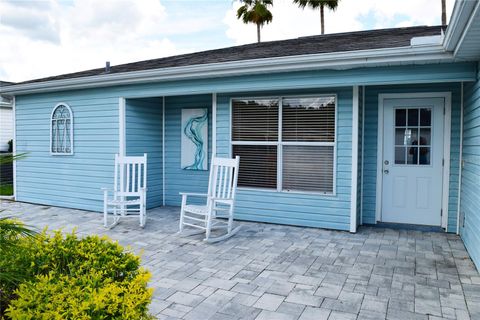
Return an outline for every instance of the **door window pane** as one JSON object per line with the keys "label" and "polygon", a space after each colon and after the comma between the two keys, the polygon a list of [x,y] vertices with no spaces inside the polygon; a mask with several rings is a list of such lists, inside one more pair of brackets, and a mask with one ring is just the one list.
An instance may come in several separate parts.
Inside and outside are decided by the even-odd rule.
{"label": "door window pane", "polygon": [[418,126],[418,122],[419,114],[418,109],[408,109],[408,126]]}
{"label": "door window pane", "polygon": [[422,145],[430,145],[431,143],[431,129],[429,128],[423,128],[421,129],[420,130],[420,135],[419,144]]}
{"label": "door window pane", "polygon": [[395,114],[395,125],[398,126],[406,126],[406,109],[396,109]]}
{"label": "door window pane", "polygon": [[402,128],[398,129],[399,128],[395,129],[395,145],[404,145],[405,143],[406,129]]}
{"label": "door window pane", "polygon": [[405,130],[408,134],[405,138],[405,144],[408,145],[416,145],[418,140],[418,129],[411,129],[409,128]]}
{"label": "door window pane", "polygon": [[413,146],[408,148],[409,150],[407,160],[407,164],[417,165],[418,163],[418,152],[419,148],[417,146]]}
{"label": "door window pane", "polygon": [[431,108],[424,108],[420,109],[420,125],[423,126],[431,126]]}
{"label": "door window pane", "polygon": [[419,164],[422,165],[429,165],[430,163],[430,157],[431,151],[430,153],[431,148],[429,147],[420,147],[419,150]]}
{"label": "door window pane", "polygon": [[395,147],[395,164],[405,164],[406,162],[406,148],[404,147]]}

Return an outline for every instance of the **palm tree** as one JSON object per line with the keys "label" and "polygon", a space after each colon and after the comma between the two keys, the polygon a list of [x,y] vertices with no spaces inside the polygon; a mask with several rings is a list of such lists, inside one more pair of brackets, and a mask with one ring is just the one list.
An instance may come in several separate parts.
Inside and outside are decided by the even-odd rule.
{"label": "palm tree", "polygon": [[446,19],[447,21],[446,16],[446,0],[441,0],[442,10],[442,17],[441,15],[442,25],[445,26],[447,24]]}
{"label": "palm tree", "polygon": [[272,13],[268,10],[268,6],[273,6],[273,0],[242,0],[243,4],[237,11],[237,18],[240,19],[241,18],[244,23],[255,23],[257,27],[257,40],[259,43],[261,39],[260,35],[260,31],[264,24],[267,24],[271,22],[273,18]]}
{"label": "palm tree", "polygon": [[321,34],[323,35],[325,30],[324,25],[324,8],[326,7],[332,10],[336,9],[340,0],[293,0],[293,2],[303,9],[307,6],[311,7],[313,9],[321,8],[320,9]]}

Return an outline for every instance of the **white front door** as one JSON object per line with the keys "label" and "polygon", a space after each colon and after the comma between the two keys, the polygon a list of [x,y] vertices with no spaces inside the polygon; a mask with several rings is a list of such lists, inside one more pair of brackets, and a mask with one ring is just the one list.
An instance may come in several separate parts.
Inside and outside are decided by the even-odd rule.
{"label": "white front door", "polygon": [[444,113],[445,103],[443,98],[417,98],[413,99],[384,99],[383,152],[382,174],[383,182],[381,216],[383,222],[403,223],[424,225],[441,226],[443,159]]}

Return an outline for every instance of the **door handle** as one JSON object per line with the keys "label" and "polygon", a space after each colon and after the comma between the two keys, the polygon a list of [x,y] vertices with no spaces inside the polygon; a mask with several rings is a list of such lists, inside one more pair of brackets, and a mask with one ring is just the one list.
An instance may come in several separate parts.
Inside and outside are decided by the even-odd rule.
{"label": "door handle", "polygon": [[389,174],[389,170],[384,170],[384,174]]}

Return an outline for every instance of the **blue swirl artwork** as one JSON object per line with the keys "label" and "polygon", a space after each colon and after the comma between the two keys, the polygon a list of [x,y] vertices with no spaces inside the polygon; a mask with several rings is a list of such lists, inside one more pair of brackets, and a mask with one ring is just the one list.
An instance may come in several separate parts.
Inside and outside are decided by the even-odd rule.
{"label": "blue swirl artwork", "polygon": [[182,117],[181,162],[181,168],[189,170],[207,170],[208,134],[208,109],[182,109]]}

